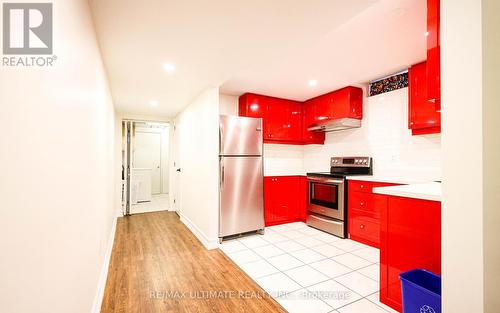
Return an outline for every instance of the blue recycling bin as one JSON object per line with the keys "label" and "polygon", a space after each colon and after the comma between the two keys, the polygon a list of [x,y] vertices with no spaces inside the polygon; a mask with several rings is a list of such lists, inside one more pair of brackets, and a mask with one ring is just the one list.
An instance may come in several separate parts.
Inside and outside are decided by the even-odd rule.
{"label": "blue recycling bin", "polygon": [[441,277],[423,269],[416,269],[400,274],[402,290],[402,301],[403,313],[441,313]]}

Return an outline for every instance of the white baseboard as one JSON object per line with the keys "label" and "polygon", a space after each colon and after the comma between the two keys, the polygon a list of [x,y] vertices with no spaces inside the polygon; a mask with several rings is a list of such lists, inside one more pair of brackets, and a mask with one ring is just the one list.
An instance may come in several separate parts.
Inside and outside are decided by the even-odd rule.
{"label": "white baseboard", "polygon": [[98,313],[101,311],[101,307],[104,295],[105,288],[108,274],[109,267],[114,241],[116,229],[117,218],[115,216],[112,226],[108,240],[103,264],[101,268],[101,272],[99,277],[97,289],[92,309],[92,313]]}
{"label": "white baseboard", "polygon": [[180,214],[180,219],[187,227],[200,241],[205,247],[208,251],[209,250],[215,249],[219,247],[219,242],[218,238],[213,239],[209,239],[192,221],[181,213]]}

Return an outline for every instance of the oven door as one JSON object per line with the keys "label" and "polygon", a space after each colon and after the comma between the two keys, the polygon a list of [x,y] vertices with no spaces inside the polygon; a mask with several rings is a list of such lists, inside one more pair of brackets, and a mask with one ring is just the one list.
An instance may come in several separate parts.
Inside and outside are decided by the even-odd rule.
{"label": "oven door", "polygon": [[315,213],[334,218],[340,220],[344,220],[344,214],[345,210],[344,203],[344,179],[313,178],[309,177],[308,180],[309,191],[308,210]]}

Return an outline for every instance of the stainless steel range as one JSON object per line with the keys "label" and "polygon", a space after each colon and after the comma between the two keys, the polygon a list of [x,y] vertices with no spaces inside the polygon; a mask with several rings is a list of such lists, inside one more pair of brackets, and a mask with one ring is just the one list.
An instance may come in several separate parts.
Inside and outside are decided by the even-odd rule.
{"label": "stainless steel range", "polygon": [[308,209],[307,224],[311,226],[343,238],[347,238],[347,185],[346,176],[357,175],[372,175],[372,158],[368,157],[332,157],[330,164],[330,172],[324,173],[307,173],[308,189]]}

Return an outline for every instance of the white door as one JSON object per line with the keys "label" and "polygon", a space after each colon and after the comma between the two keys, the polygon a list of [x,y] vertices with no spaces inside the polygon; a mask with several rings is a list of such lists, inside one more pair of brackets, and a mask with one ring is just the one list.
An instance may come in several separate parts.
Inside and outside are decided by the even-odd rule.
{"label": "white door", "polygon": [[153,132],[145,132],[137,131],[135,135],[133,168],[151,169],[151,194],[157,194],[161,193],[161,134]]}

